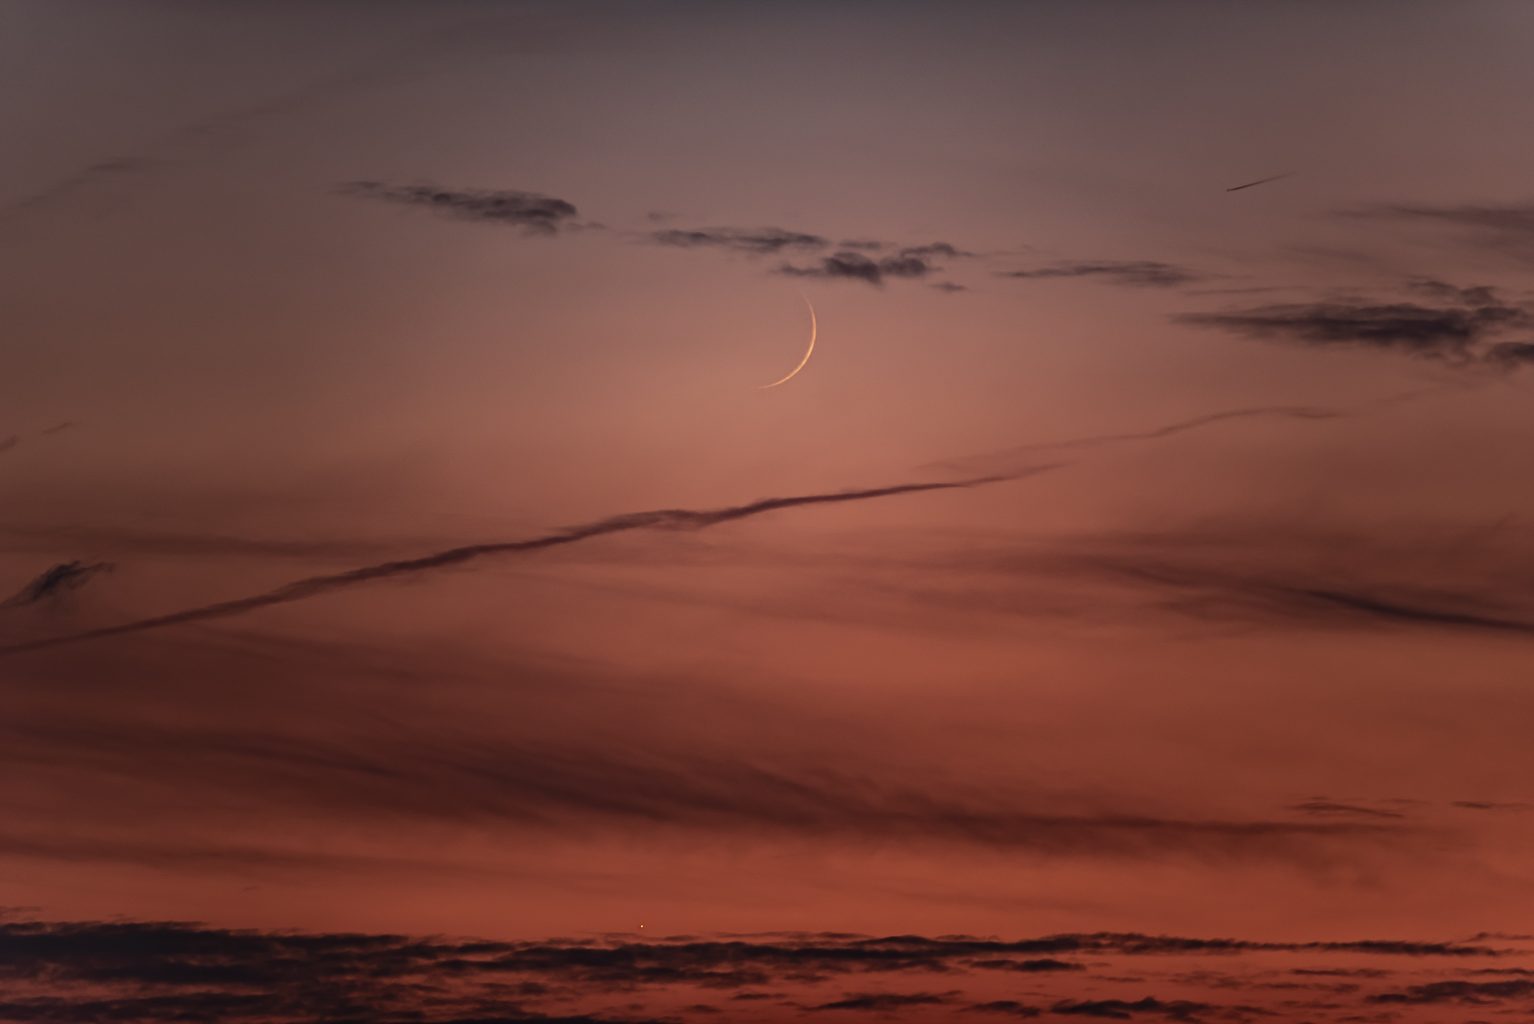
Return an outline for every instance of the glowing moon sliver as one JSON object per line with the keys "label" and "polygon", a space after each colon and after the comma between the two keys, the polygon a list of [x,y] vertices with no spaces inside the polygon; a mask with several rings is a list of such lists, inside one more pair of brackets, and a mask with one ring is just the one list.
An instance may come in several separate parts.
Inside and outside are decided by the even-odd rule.
{"label": "glowing moon sliver", "polygon": [[786,375],[780,379],[771,383],[759,386],[759,389],[767,389],[776,387],[787,382],[797,375],[809,361],[814,350],[818,328],[814,309],[807,297],[802,295],[809,312],[811,323],[811,333],[808,346],[800,362]]}

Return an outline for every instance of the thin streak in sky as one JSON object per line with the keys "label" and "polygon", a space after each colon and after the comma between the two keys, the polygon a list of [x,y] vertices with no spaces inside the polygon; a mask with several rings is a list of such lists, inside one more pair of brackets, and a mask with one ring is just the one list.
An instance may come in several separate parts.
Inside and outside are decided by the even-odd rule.
{"label": "thin streak in sky", "polygon": [[1225,189],[1228,193],[1253,187],[1293,176],[1292,172],[1263,178]]}
{"label": "thin streak in sky", "polygon": [[598,536],[641,529],[699,529],[799,506],[847,503],[922,492],[970,488],[1040,473],[1058,467],[1046,464],[1006,475],[992,475],[956,481],[902,484],[880,488],[763,499],[752,503],[709,510],[663,509],[619,515],[524,540],[461,546],[410,559],[392,561],[295,581],[262,593],[108,627],[0,646],[0,656],[95,639],[235,616],[270,606],[302,600],[368,582],[426,572],[492,556],[518,554],[581,542]]}

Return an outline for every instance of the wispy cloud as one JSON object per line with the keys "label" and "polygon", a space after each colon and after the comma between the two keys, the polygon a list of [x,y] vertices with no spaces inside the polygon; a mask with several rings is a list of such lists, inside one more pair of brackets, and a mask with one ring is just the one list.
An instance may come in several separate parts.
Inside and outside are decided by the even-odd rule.
{"label": "wispy cloud", "polygon": [[537,193],[511,190],[473,189],[453,189],[424,184],[394,185],[370,181],[357,181],[340,185],[340,191],[346,195],[424,209],[445,217],[484,224],[516,227],[530,235],[554,235],[560,230],[574,226],[577,208],[569,201]]}
{"label": "wispy cloud", "polygon": [[1523,344],[1484,346],[1506,331],[1534,326],[1534,317],[1522,306],[1501,300],[1491,287],[1458,288],[1438,281],[1417,281],[1408,286],[1420,294],[1441,300],[1435,305],[1404,301],[1382,302],[1327,301],[1269,305],[1216,312],[1184,313],[1175,317],[1176,322],[1225,331],[1250,338],[1279,340],[1321,348],[1351,348],[1385,350],[1457,365],[1524,362]]}
{"label": "wispy cloud", "polygon": [[[1114,607],[1133,617],[1174,615],[1204,622],[1285,628],[1438,631],[1517,639],[1534,636],[1534,591],[1519,576],[1534,560],[1517,547],[1489,545],[1476,551],[1462,542],[1403,535],[1388,538],[1319,533],[1274,523],[1221,530],[1210,522],[1147,533],[1100,534],[1057,540],[1048,545],[986,548],[944,556],[974,574],[964,595],[939,592],[946,603],[970,601],[977,610],[1001,604],[1020,614],[1033,609],[1029,588],[1042,588],[1053,604],[1075,599],[1095,616],[1112,615]],[[1316,812],[1340,807],[1324,803],[1296,808]]]}
{"label": "wispy cloud", "polygon": [[1313,799],[1292,805],[1289,809],[1310,815],[1326,817],[1339,817],[1401,819],[1405,817],[1401,812],[1322,799]]}
{"label": "wispy cloud", "polygon": [[[889,279],[917,279],[926,277],[941,269],[934,261],[940,259],[962,259],[975,255],[943,240],[897,247],[893,243],[872,239],[855,239],[839,243],[835,251],[808,263],[782,262],[775,272],[791,276],[861,282],[880,287]],[[824,235],[775,227],[710,227],[702,228],[653,230],[641,237],[659,245],[692,249],[708,248],[740,253],[751,256],[803,254],[831,247],[831,241]],[[948,285],[946,290],[963,290],[961,285]]]}
{"label": "wispy cloud", "polygon": [[1101,280],[1106,283],[1132,287],[1155,288],[1168,288],[1190,283],[1202,279],[1203,275],[1185,267],[1158,261],[1067,261],[1032,269],[998,272],[999,277],[1028,280],[1085,278]]}
{"label": "wispy cloud", "polygon": [[875,260],[861,253],[850,251],[840,251],[824,258],[815,264],[807,265],[783,264],[778,272],[786,275],[827,279],[860,281],[876,286],[882,285],[887,278],[919,278],[927,276],[937,268],[922,256],[905,253],[900,253]]}
{"label": "wispy cloud", "polygon": [[1451,802],[1451,806],[1459,809],[1483,811],[1520,811],[1534,809],[1534,805],[1528,803],[1518,802],[1474,800],[1456,800]]}
{"label": "wispy cloud", "polygon": [[849,994],[840,999],[807,1007],[808,1011],[849,1010],[883,1013],[890,1013],[914,1007],[952,1004],[957,991],[945,993],[873,993]]}
{"label": "wispy cloud", "polygon": [[670,229],[654,231],[647,238],[658,244],[682,248],[716,248],[758,255],[773,254],[791,249],[795,250],[825,248],[830,242],[820,235],[774,227],[753,228],[712,227],[693,229]]}
{"label": "wispy cloud", "polygon": [[1402,990],[1371,995],[1367,1001],[1378,1004],[1405,1004],[1420,1005],[1453,1003],[1482,1006],[1500,1004],[1508,1000],[1534,997],[1534,980],[1514,980],[1475,982],[1464,980],[1448,980],[1410,986]]}
{"label": "wispy cloud", "polygon": [[943,258],[966,258],[975,257],[975,253],[960,249],[952,244],[942,241],[904,247],[900,251],[899,255],[916,257],[924,259]]}
{"label": "wispy cloud", "polygon": [[1065,1000],[1056,1003],[1049,1008],[1052,1014],[1060,1016],[1080,1016],[1118,1020],[1130,1020],[1141,1014],[1157,1015],[1178,1021],[1190,1021],[1200,1014],[1213,1008],[1209,1004],[1180,1000],[1165,1001],[1154,997],[1144,997],[1134,1001],[1119,999]]}
{"label": "wispy cloud", "polygon": [[1534,259],[1534,202],[1503,202],[1498,203],[1423,204],[1388,203],[1360,206],[1340,211],[1342,216],[1458,230],[1466,240],[1521,261]]}
{"label": "wispy cloud", "polygon": [[[683,937],[645,941],[626,935],[601,939],[511,941],[357,933],[238,930],[187,923],[127,920],[56,922],[12,918],[0,922],[0,983],[5,983],[0,1018],[49,1024],[89,1020],[140,1021],[149,1024],[194,1020],[299,1024],[345,1019],[391,1024],[579,1023],[708,1020],[716,1008],[697,997],[730,992],[732,1003],[772,1006],[797,1014],[961,1012],[1027,1018],[1047,1012],[1060,1017],[1260,1020],[1272,1016],[1270,1009],[1216,1001],[1241,991],[1246,1003],[1260,1000],[1263,984],[1232,958],[1248,952],[1276,955],[1405,957],[1434,979],[1402,989],[1374,988],[1383,972],[1350,974],[1351,984],[1323,993],[1329,1008],[1357,1011],[1393,1004],[1497,1004],[1534,993],[1525,979],[1471,981],[1462,965],[1495,956],[1496,950],[1470,944],[1373,941],[1284,943],[1111,933],[1074,933],[1023,939],[801,933]],[[1080,959],[1079,965],[1132,964],[1136,979],[1095,978],[1086,992],[1072,973],[1030,979],[1035,1003],[993,998],[968,967],[975,957],[1047,950]],[[1156,961],[1186,964],[1189,958],[1218,957],[1226,972],[1167,975]],[[1175,984],[1182,992],[1210,978],[1209,997],[1144,995],[1150,984]],[[626,1017],[608,1017],[613,995],[624,997]],[[1288,1010],[1321,1008],[1295,1003],[1292,989],[1284,995]]]}
{"label": "wispy cloud", "polygon": [[[841,753],[839,762],[806,753],[793,760],[765,749],[722,751],[693,736],[633,748],[612,737],[596,743],[494,733],[476,729],[376,728],[328,736],[285,735],[241,727],[187,728],[64,720],[0,724],[6,752],[0,762],[58,766],[73,778],[110,777],[121,801],[173,785],[188,798],[239,789],[250,806],[307,810],[338,822],[415,821],[554,834],[576,831],[815,837],[850,844],[898,841],[909,846],[964,846],[1022,854],[1106,859],[1325,863],[1422,832],[1392,823],[1162,815],[1113,808],[1106,797],[1086,807],[1014,786],[971,787],[929,778],[925,773]],[[0,853],[55,859],[137,862],[156,851],[105,833],[94,838],[77,827],[68,836],[0,834]],[[231,852],[229,846],[186,842],[179,851],[180,864],[216,866]],[[1047,973],[1059,964],[987,963],[984,969]],[[1047,955],[1054,948],[1010,950]]]}

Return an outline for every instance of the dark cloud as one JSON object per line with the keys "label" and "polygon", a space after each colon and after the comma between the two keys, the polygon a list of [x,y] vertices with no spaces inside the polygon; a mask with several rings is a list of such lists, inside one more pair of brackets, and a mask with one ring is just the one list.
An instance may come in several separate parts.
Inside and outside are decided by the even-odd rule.
{"label": "dark cloud", "polygon": [[1430,298],[1452,302],[1471,307],[1490,307],[1498,305],[1500,300],[1496,290],[1489,286],[1479,286],[1463,287],[1435,279],[1415,279],[1407,282],[1406,286],[1407,290]]}
{"label": "dark cloud", "polygon": [[924,257],[904,253],[879,260],[877,264],[880,274],[886,277],[913,278],[925,276],[934,269]]}
{"label": "dark cloud", "polygon": [[1534,342],[1510,342],[1493,345],[1481,356],[1484,363],[1494,368],[1511,369],[1524,365],[1534,363]]}
{"label": "dark cloud", "polygon": [[1007,971],[1022,973],[1036,973],[1079,970],[1083,969],[1082,965],[1053,958],[1021,959],[994,959],[969,961],[968,966],[979,969]]}
{"label": "dark cloud", "polygon": [[1057,1002],[1050,1007],[1051,1013],[1063,1016],[1082,1016],[1121,1020],[1130,1020],[1141,1014],[1153,1014],[1180,1021],[1194,1021],[1195,1015],[1212,1009],[1208,1004],[1180,1000],[1165,1001],[1152,997],[1146,997],[1136,1001],[1108,999]]}
{"label": "dark cloud", "polygon": [[1367,998],[1370,1003],[1432,1004],[1453,1003],[1476,1005],[1493,1004],[1510,999],[1534,997],[1534,980],[1516,980],[1477,982],[1461,980],[1448,980],[1410,986],[1400,991],[1376,994]]}
{"label": "dark cloud", "polygon": [[1037,1017],[1042,1013],[1039,1008],[1027,1005],[1014,1000],[994,1000],[982,1003],[978,1003],[965,1007],[965,1012],[1002,1014],[1020,1017]]}
{"label": "dark cloud", "polygon": [[[1184,324],[1219,329],[1251,338],[1283,340],[1318,347],[1348,347],[1384,350],[1460,365],[1492,363],[1506,364],[1529,361],[1531,347],[1507,342],[1488,351],[1480,347],[1502,331],[1534,325],[1534,319],[1525,308],[1502,301],[1490,287],[1458,288],[1435,280],[1410,284],[1412,290],[1441,301],[1436,305],[1407,302],[1372,303],[1336,301],[1271,305],[1223,312],[1182,314],[1174,318]],[[1493,355],[1498,347],[1507,351]]]}
{"label": "dark cloud", "polygon": [[1518,811],[1531,809],[1534,805],[1518,802],[1506,802],[1475,800],[1457,800],[1451,802],[1451,806],[1461,809],[1488,811]]}
{"label": "dark cloud", "polygon": [[819,278],[833,280],[854,280],[880,286],[886,278],[921,278],[938,269],[921,256],[901,253],[876,260],[857,252],[839,251],[821,260],[818,264],[803,266],[785,264],[779,268],[779,273],[795,276]]}
{"label": "dark cloud", "polygon": [[852,1010],[887,1013],[918,1006],[942,1005],[952,1002],[954,993],[938,994],[924,993],[899,994],[895,993],[851,994],[840,999],[807,1008],[815,1011],[838,1010]]}
{"label": "dark cloud", "polygon": [[1394,819],[1400,819],[1405,817],[1402,813],[1352,804],[1348,804],[1321,799],[1313,799],[1295,805],[1291,805],[1289,809],[1312,815],[1328,817],[1334,816]]}
{"label": "dark cloud", "polygon": [[[869,239],[854,239],[838,243],[838,251],[818,267],[788,269],[784,272],[849,277],[878,281],[879,276],[920,276],[929,272],[933,258],[959,258],[973,255],[945,241],[902,247],[889,256],[876,260],[862,254],[890,248],[892,243]],[[818,234],[773,227],[752,228],[711,227],[694,229],[670,229],[651,232],[647,237],[658,244],[687,248],[717,248],[757,255],[775,254],[788,250],[811,250],[829,247],[830,240]]]}
{"label": "dark cloud", "polygon": [[0,646],[0,655],[238,615],[265,607],[296,601],[369,582],[408,576],[492,557],[547,549],[577,543],[600,536],[642,529],[702,529],[791,508],[865,501],[900,495],[978,487],[1056,468],[1044,465],[1022,473],[986,476],[956,481],[903,484],[870,489],[766,499],[742,505],[709,510],[667,509],[625,514],[522,541],[467,545],[415,558],[382,563],[335,574],[301,579],[263,593],[202,607],[70,635]]}
{"label": "dark cloud", "polygon": [[[1448,605],[1433,606],[1419,603],[1412,595],[1396,596],[1345,590],[1327,586],[1299,586],[1277,583],[1265,585],[1259,583],[1250,593],[1268,599],[1299,614],[1335,613],[1394,624],[1444,627],[1503,633],[1534,634],[1534,622],[1462,610]],[[1474,600],[1464,595],[1463,604],[1471,604]]]}
{"label": "dark cloud", "polygon": [[91,563],[76,560],[52,566],[27,584],[15,595],[4,603],[0,607],[35,604],[81,588],[97,575],[112,570],[113,566],[109,563]]}
{"label": "dark cloud", "polygon": [[[812,263],[803,264],[783,263],[776,271],[785,275],[833,280],[852,280],[880,286],[888,279],[916,279],[926,277],[940,269],[932,260],[936,258],[958,258],[972,255],[944,241],[903,247],[881,257],[868,255],[891,247],[892,243],[871,239],[854,239],[840,243],[836,251]],[[697,229],[669,229],[650,232],[646,237],[654,243],[684,248],[715,248],[755,255],[764,255],[823,249],[832,244],[825,236],[773,227],[756,228],[710,227]],[[950,286],[949,290],[958,290],[959,286]]]}
{"label": "dark cloud", "polygon": [[920,245],[905,247],[900,250],[899,255],[924,259],[943,258],[965,258],[972,257],[976,254],[958,248],[947,242],[934,242]]}
{"label": "dark cloud", "polygon": [[943,281],[933,283],[930,287],[946,293],[955,293],[969,290],[966,286],[954,282]]}
{"label": "dark cloud", "polygon": [[561,229],[574,226],[577,208],[568,201],[536,193],[510,190],[466,189],[451,189],[430,185],[391,185],[367,180],[343,184],[339,190],[344,194],[408,206],[420,207],[450,218],[488,224],[516,227],[528,234],[553,235]]}
{"label": "dark cloud", "polygon": [[[801,758],[796,763],[744,748],[709,750],[696,740],[631,747],[612,737],[573,743],[454,730],[372,728],[309,736],[276,736],[257,728],[194,729],[89,720],[66,722],[11,721],[0,723],[5,762],[53,767],[82,787],[108,776],[122,800],[173,785],[189,799],[201,793],[210,801],[237,788],[246,803],[265,810],[319,814],[339,824],[399,820],[558,833],[594,827],[654,835],[656,830],[814,836],[848,841],[959,844],[1022,853],[1110,858],[1329,862],[1345,849],[1400,842],[1408,830],[1381,823],[1164,817],[1094,808],[1074,814],[1045,806],[1039,797],[995,787],[979,792],[933,782],[905,769]],[[0,832],[0,852],[40,859],[148,862],[171,855],[162,847],[73,831],[68,837]],[[1001,964],[1085,947],[1074,941],[1041,944],[947,943],[943,955],[996,960],[982,969],[1046,973],[1068,966]],[[250,852],[186,843],[180,863],[217,866],[235,856],[248,863]],[[892,945],[876,955],[909,961],[930,956],[931,944]]]}
{"label": "dark cloud", "polygon": [[[1183,531],[1098,536],[1057,544],[1048,550],[982,550],[953,558],[999,580],[1049,581],[1050,593],[1058,599],[1069,592],[1063,584],[1076,581],[1095,609],[1106,610],[1117,597],[1163,612],[1201,620],[1323,628],[1383,628],[1449,630],[1493,636],[1534,637],[1534,591],[1510,573],[1530,560],[1499,549],[1477,554],[1441,540],[1390,543],[1361,537],[1314,535],[1281,527],[1236,529],[1227,534],[1207,525]],[[1296,808],[1318,814],[1344,806],[1323,801]],[[988,592],[972,585],[968,597],[982,608]],[[1455,565],[1454,577],[1445,572],[1444,564]],[[1368,815],[1377,818],[1394,812],[1382,811]]]}
{"label": "dark cloud", "polygon": [[45,922],[12,919],[0,921],[0,970],[12,977],[42,973],[67,953],[67,970],[76,981],[95,982],[119,978],[146,983],[170,979],[179,984],[234,978],[262,984],[277,982],[310,966],[351,966],[361,957],[401,965],[470,956],[475,962],[453,966],[487,972],[516,971],[552,975],[551,982],[590,981],[612,968],[648,972],[654,965],[669,963],[666,973],[690,981],[711,981],[722,967],[834,975],[915,971],[944,973],[946,964],[963,963],[977,953],[1047,950],[1092,956],[1170,956],[1249,953],[1356,953],[1380,956],[1494,958],[1505,954],[1491,947],[1449,942],[1409,942],[1380,940],[1275,942],[1226,938],[1212,939],[1110,932],[1068,933],[1021,939],[912,935],[868,936],[852,933],[799,933],[684,938],[642,942],[615,938],[608,941],[570,940],[507,941],[422,939],[386,934],[275,932],[224,929],[183,922]]}
{"label": "dark cloud", "polygon": [[1135,287],[1168,288],[1201,280],[1203,275],[1181,266],[1158,261],[1075,261],[1058,263],[1038,269],[1001,272],[997,276],[1016,279],[1095,278],[1111,284]]}
{"label": "dark cloud", "polygon": [[699,229],[671,229],[656,231],[649,235],[650,240],[659,244],[685,248],[719,248],[758,255],[779,253],[787,249],[815,249],[827,246],[829,241],[819,235],[773,227],[753,228],[712,227]]}
{"label": "dark cloud", "polygon": [[[1107,933],[1006,941],[963,937],[786,935],[683,939],[644,943],[618,939],[505,941],[382,934],[239,930],[176,922],[130,921],[50,922],[12,919],[0,920],[0,1019],[29,1022],[122,1021],[162,1022],[211,1020],[274,1024],[351,1020],[382,1024],[457,1024],[507,1022],[587,1024],[612,1018],[584,1013],[570,1002],[619,994],[639,1013],[651,994],[664,998],[683,988],[708,991],[738,987],[744,978],[771,977],[812,998],[793,1000],[801,1010],[889,1013],[965,1003],[963,1012],[1021,1017],[1039,1016],[1039,1009],[1011,999],[964,1003],[962,974],[942,973],[954,986],[944,991],[856,991],[829,999],[814,990],[825,981],[850,977],[929,975],[978,948],[1065,947],[1097,957],[1164,953],[1228,955],[1248,947],[1315,950],[1316,942],[1287,946],[1226,940],[1188,940]],[[1131,1020],[1142,1015],[1189,1021],[1204,1013],[1247,1009],[1149,997],[1127,999],[1095,994],[1090,998],[1052,996],[1050,1012],[1062,1016]],[[1453,979],[1374,995],[1368,1002],[1471,1003],[1522,997],[1534,984],[1525,980],[1473,982]],[[1379,944],[1383,947],[1347,951],[1389,954],[1419,944]],[[748,990],[733,999],[786,999]],[[683,1012],[713,1013],[683,1001]],[[1444,948],[1430,943],[1428,956]]]}
{"label": "dark cloud", "polygon": [[1428,204],[1379,204],[1342,211],[1343,216],[1449,228],[1461,231],[1470,239],[1488,248],[1522,260],[1534,258],[1534,203],[1525,203],[1436,205]]}

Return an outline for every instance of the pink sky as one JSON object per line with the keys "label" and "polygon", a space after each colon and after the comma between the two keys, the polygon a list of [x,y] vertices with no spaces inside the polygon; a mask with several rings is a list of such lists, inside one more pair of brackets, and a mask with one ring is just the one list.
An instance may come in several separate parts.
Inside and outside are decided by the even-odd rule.
{"label": "pink sky", "polygon": [[[235,935],[282,932],[460,936],[561,947],[557,973],[523,947],[484,993],[458,974],[439,1004],[378,989],[359,1020],[703,1020],[702,1003],[744,1020],[1027,1014],[1128,1019],[1465,1020],[1534,1007],[1534,987],[1473,988],[1534,970],[1518,935],[1532,930],[1534,608],[1528,382],[1534,357],[1534,146],[1527,135],[1534,11],[1519,3],[652,3],[107,4],[0,3],[0,129],[19,154],[0,168],[0,590],[0,776],[0,908],[0,947],[18,950],[0,1020],[126,1019],[163,1021],[189,990],[168,975],[103,972],[104,922],[201,922],[180,937],[222,964],[251,966]],[[844,974],[825,934],[1000,937],[1134,933],[1289,944],[1390,940],[1456,948],[1065,949],[1065,968],[986,968],[978,951],[928,951],[943,964]],[[699,981],[698,950],[655,937],[750,935],[749,963],[783,932],[821,967]],[[197,1009],[209,1019],[329,1019],[301,993],[371,976],[362,958],[336,971],[220,988],[287,1001]],[[622,976],[570,966],[572,942],[625,956]],[[802,294],[815,305],[820,339],[803,373],[776,389],[809,337]],[[432,553],[553,537],[560,544],[433,561]],[[287,584],[423,557],[427,562],[308,589]],[[133,971],[181,956],[128,932]],[[983,478],[974,486],[818,500],[826,495]]]}

